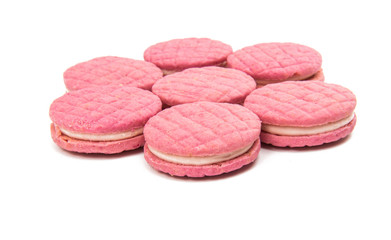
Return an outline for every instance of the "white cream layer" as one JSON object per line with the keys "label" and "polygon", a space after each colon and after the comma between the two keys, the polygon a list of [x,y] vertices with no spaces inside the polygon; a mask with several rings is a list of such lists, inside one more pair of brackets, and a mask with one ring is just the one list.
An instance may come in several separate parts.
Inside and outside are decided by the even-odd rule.
{"label": "white cream layer", "polygon": [[252,146],[255,143],[251,143],[251,144],[237,150],[227,153],[210,156],[183,156],[173,155],[161,152],[155,149],[148,145],[149,150],[156,156],[160,158],[161,159],[171,162],[186,165],[206,165],[221,162],[228,160],[233,159],[243,154],[249,150]]}
{"label": "white cream layer", "polygon": [[348,117],[335,122],[333,122],[322,125],[310,127],[303,127],[283,126],[279,126],[268,124],[266,124],[262,123],[262,131],[278,135],[287,136],[313,135],[330,131],[332,131],[341,127],[347,124],[351,121],[352,121],[355,115],[354,116],[354,113],[349,116]]}
{"label": "white cream layer", "polygon": [[66,130],[62,128],[59,128],[61,132],[70,137],[83,140],[94,141],[112,141],[125,139],[134,137],[143,133],[143,127],[141,128],[130,131],[116,133],[102,134],[101,134],[79,133]]}

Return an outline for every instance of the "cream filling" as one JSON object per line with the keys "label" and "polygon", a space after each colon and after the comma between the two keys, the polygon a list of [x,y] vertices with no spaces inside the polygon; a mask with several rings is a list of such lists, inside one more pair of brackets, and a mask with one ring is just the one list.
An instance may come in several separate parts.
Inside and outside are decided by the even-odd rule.
{"label": "cream filling", "polygon": [[294,136],[307,135],[311,135],[332,131],[341,127],[347,124],[351,121],[352,121],[355,116],[353,112],[351,115],[343,119],[333,122],[322,125],[309,127],[303,127],[283,126],[279,126],[268,124],[266,124],[262,123],[262,131],[267,132],[273,134],[285,136]]}
{"label": "cream filling", "polygon": [[251,148],[254,143],[250,144],[237,150],[227,153],[210,156],[183,156],[173,155],[161,152],[153,148],[149,145],[148,146],[149,149],[153,154],[161,159],[171,162],[179,164],[188,165],[206,165],[221,162],[235,158],[240,155],[244,154],[246,152]]}
{"label": "cream filling", "polygon": [[162,69],[162,70],[164,76],[169,75],[180,71],[182,70],[168,70]]}
{"label": "cream filling", "polygon": [[303,76],[294,76],[287,79],[281,80],[275,80],[259,79],[255,79],[257,85],[261,85],[262,86],[273,83],[276,83],[288,81],[298,81],[305,80],[313,76],[318,73],[318,72],[316,73],[311,75]]}
{"label": "cream filling", "polygon": [[[173,70],[161,69],[163,73],[164,76],[172,74],[178,72],[185,70],[186,69],[180,70]],[[223,62],[215,65],[211,65],[213,66],[224,67],[226,66],[226,61]],[[205,67],[207,67],[206,65]]]}
{"label": "cream filling", "polygon": [[70,131],[69,131],[59,127],[60,131],[64,134],[70,137],[83,140],[94,141],[112,141],[125,139],[134,137],[143,133],[143,127],[130,131],[116,133],[102,134],[79,133]]}

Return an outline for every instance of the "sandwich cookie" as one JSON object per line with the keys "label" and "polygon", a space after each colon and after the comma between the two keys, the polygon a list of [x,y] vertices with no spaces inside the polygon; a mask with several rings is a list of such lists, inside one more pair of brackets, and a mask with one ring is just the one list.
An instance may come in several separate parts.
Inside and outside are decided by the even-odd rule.
{"label": "sandwich cookie", "polygon": [[351,91],[341,86],[317,81],[289,81],[283,83],[271,84],[253,91],[245,100],[244,106],[257,114],[262,121],[261,141],[268,144],[281,147],[294,147],[315,146],[336,141],[345,137],[353,131],[356,123],[356,116],[354,112],[356,104],[356,97]]}
{"label": "sandwich cookie", "polygon": [[143,127],[149,118],[153,116],[161,110],[162,104],[159,98],[149,91],[127,86],[121,87],[112,86],[87,88],[70,92],[57,99],[51,104],[49,113],[52,121],[51,128],[51,135],[54,142],[63,149],[74,152],[87,153],[97,153],[112,154],[134,149],[138,148],[144,145]]}
{"label": "sandwich cookie", "polygon": [[169,174],[175,176],[201,177],[218,175],[236,170],[247,164],[253,162],[257,157],[260,150],[260,145],[259,136],[261,123],[258,117],[248,109],[236,104],[205,102],[197,102],[179,105],[166,109],[162,111],[150,119],[145,126],[144,131],[146,142],[144,149],[144,155],[147,162],[155,169]]}
{"label": "sandwich cookie", "polygon": [[218,67],[205,67],[201,68],[192,68],[166,76],[156,82],[152,88],[152,92],[159,96],[163,103],[170,106],[187,103],[202,101],[236,103],[242,104],[247,95],[249,95],[254,89],[255,91],[256,84],[253,78],[243,72],[233,69]]}
{"label": "sandwich cookie", "polygon": [[151,62],[160,68],[161,68],[164,74],[165,75],[184,70],[185,69],[193,67],[216,66],[225,66],[226,62],[227,56],[232,53],[232,47],[222,42],[205,38],[186,38],[184,39],[176,39],[155,44],[146,49],[144,53],[144,59],[149,62]]}
{"label": "sandwich cookie", "polygon": [[253,77],[257,83],[257,86],[260,87],[272,83],[287,81],[315,80],[324,81],[324,76],[321,68],[322,62],[321,54],[312,48],[303,45],[292,43],[262,43],[240,49],[227,57],[227,67],[234,68],[242,71]]}
{"label": "sandwich cookie", "polygon": [[149,90],[151,90],[152,85],[164,75],[161,70],[153,64],[148,62],[126,58],[110,56],[100,57],[84,62],[75,65],[66,70],[63,75],[66,88],[70,91],[81,89],[88,87],[104,86],[112,84],[118,86],[131,86]]}

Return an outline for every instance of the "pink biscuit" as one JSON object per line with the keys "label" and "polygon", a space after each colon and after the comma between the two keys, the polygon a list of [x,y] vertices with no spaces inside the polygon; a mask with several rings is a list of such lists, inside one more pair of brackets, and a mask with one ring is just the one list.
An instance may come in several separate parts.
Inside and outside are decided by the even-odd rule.
{"label": "pink biscuit", "polygon": [[[354,94],[349,90],[341,86],[333,84],[329,84],[319,81],[288,81],[281,83],[271,84],[253,91],[245,100],[244,106],[256,113],[264,124],[269,124],[279,126],[308,127],[323,125],[329,123],[338,121],[351,115],[354,111],[356,104],[356,99]],[[337,140],[348,135],[353,129],[356,121],[355,118],[349,124],[336,130],[326,133],[307,136],[297,136],[293,137],[283,136],[277,136],[269,133],[261,132],[261,141],[278,146],[302,146],[306,145],[311,146]]]}
{"label": "pink biscuit", "polygon": [[231,54],[227,59],[227,63],[228,67],[234,68],[245,72],[257,80],[265,80],[278,82],[286,80],[299,80],[303,78],[308,78],[317,73],[321,69],[322,59],[320,54],[315,50],[309,47],[303,45],[292,43],[262,43],[252,46],[246,47]]}
{"label": "pink biscuit", "polygon": [[[161,110],[162,104],[159,98],[151,92],[133,87],[118,87],[111,85],[112,86],[87,88],[70,92],[57,99],[51,104],[49,114],[55,126],[75,133],[96,134],[105,134],[118,133],[135,130],[143,127],[150,117],[151,117]],[[126,141],[121,141],[121,143],[108,142],[101,142],[77,140],[69,140],[69,137],[61,139],[59,134],[52,130],[53,139],[59,146],[72,151],[72,148],[79,152],[88,152],[111,153],[127,150],[133,146],[139,146],[143,144],[144,139],[137,139]],[[95,149],[107,148],[101,151],[95,151]],[[65,148],[64,141],[70,146]],[[90,147],[95,145],[95,148]]]}
{"label": "pink biscuit", "polygon": [[166,76],[156,82],[152,89],[153,93],[159,96],[164,103],[170,106],[186,103],[201,101],[236,103],[243,103],[245,97],[255,89],[256,84],[252,77],[238,70],[218,67],[204,67],[202,68],[192,68]]}
{"label": "pink biscuit", "polygon": [[263,123],[284,126],[292,126],[307,127],[325,124],[330,122],[334,122],[349,116],[353,112],[356,105],[356,99],[354,94],[348,89],[338,85],[325,83],[320,81],[290,81],[281,83],[271,84],[253,91],[246,99],[244,105],[258,115]]}
{"label": "pink biscuit", "polygon": [[256,160],[260,150],[261,145],[259,138],[249,150],[248,152],[236,158],[219,163],[214,164],[197,166],[195,165],[185,165],[172,163],[161,159],[151,153],[146,143],[144,150],[144,156],[147,162],[155,169],[159,171],[167,173],[173,176],[178,176],[182,177],[186,176],[191,177],[197,177],[214,176],[234,171]]}
{"label": "pink biscuit", "polygon": [[153,64],[148,62],[126,58],[109,56],[105,57],[100,57],[84,62],[78,64],[68,69],[64,72],[64,81],[67,88],[70,91],[76,90],[88,87],[103,86],[113,84],[119,86],[129,86],[138,87],[149,91],[154,83],[164,75],[161,70]]}
{"label": "pink biscuit", "polygon": [[152,62],[160,68],[166,70],[171,70],[180,71],[187,68],[196,67],[200,67],[218,65],[224,64],[228,55],[232,53],[232,47],[219,41],[213,40],[206,38],[186,38],[184,39],[176,39],[164,42],[158,43],[148,48],[144,53],[144,59],[149,62]]}
{"label": "pink biscuit", "polygon": [[[235,170],[255,160],[259,152],[260,148],[259,136],[261,123],[256,115],[247,109],[241,106],[236,104],[205,102],[197,102],[178,105],[164,110],[149,120],[145,126],[144,133],[146,144],[144,148],[145,158],[150,165],[158,170],[177,176],[181,176],[198,177],[216,175]],[[252,147],[245,153],[233,159],[218,163],[199,166],[173,163],[161,159],[150,152],[149,147],[153,147],[156,150],[171,155],[183,156],[204,157],[230,153],[233,151],[244,148],[252,143]]]}
{"label": "pink biscuit", "polygon": [[255,141],[259,136],[261,124],[258,117],[254,113],[242,106],[236,104],[203,102],[196,102],[174,106],[162,111],[150,119],[145,126],[144,131],[145,138],[147,143],[154,148],[162,152],[182,156],[207,156],[225,153],[241,148]]}

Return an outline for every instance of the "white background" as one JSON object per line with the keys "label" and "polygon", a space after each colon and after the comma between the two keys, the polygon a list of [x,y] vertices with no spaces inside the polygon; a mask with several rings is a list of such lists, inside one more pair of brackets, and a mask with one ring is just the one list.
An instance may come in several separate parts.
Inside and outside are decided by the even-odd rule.
{"label": "white background", "polygon": [[[391,198],[390,115],[391,47],[390,28],[391,18],[387,1],[229,1],[88,1],[1,1],[0,6],[0,101],[1,107],[0,128],[0,239],[259,239],[391,239]],[[62,75],[65,69],[79,62],[100,56],[110,55],[142,59],[144,50],[154,43],[182,37],[207,37],[228,43],[236,50],[256,43],[276,41],[301,43],[317,49],[323,55],[323,67],[327,82],[336,83],[349,88],[356,94],[358,102],[356,109],[358,120],[355,130],[346,140],[320,147],[300,149],[287,149],[263,146],[256,162],[234,173],[199,180],[176,178],[155,171],[144,161],[142,149],[113,156],[81,155],[63,151],[52,142],[49,129],[50,121],[48,113],[51,102],[65,92]]]}

